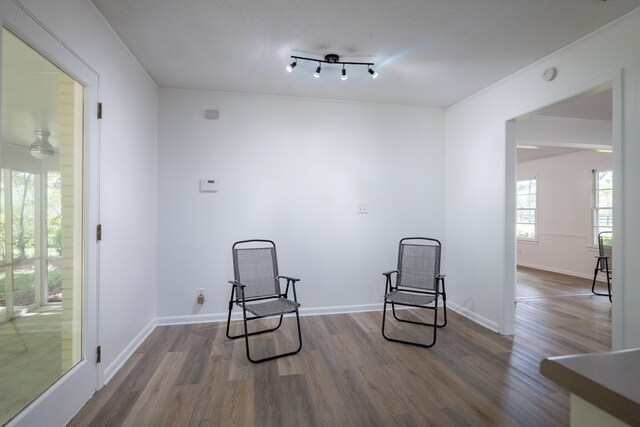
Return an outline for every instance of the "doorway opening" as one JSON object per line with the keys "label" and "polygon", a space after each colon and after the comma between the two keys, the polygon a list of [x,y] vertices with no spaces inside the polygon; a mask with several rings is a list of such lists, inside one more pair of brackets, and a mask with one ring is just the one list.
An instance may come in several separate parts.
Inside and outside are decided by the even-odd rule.
{"label": "doorway opening", "polygon": [[[561,340],[567,354],[612,350],[612,306],[608,298],[594,295],[591,290],[598,253],[598,235],[600,231],[611,231],[615,227],[613,195],[615,191],[614,152],[613,82],[608,82],[517,118],[507,124],[508,144],[512,144],[513,162],[512,183],[507,177],[507,191],[513,191],[513,195],[507,195],[507,226],[513,223],[514,230],[508,233],[507,250],[513,249],[513,253],[505,282],[513,302],[513,333],[517,336],[521,332],[535,329],[540,340]],[[602,290],[603,274],[596,280],[596,289]]]}

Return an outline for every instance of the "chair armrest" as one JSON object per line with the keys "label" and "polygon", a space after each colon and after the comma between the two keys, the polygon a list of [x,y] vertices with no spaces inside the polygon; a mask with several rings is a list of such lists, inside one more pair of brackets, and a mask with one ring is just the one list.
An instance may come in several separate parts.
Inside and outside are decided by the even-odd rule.
{"label": "chair armrest", "polygon": [[296,282],[300,281],[300,279],[286,276],[279,275],[277,279],[287,279],[285,292],[280,295],[284,297],[284,298],[288,298],[289,286],[292,285],[292,288],[294,296],[294,301],[298,302],[297,301],[296,288]]}
{"label": "chair armrest", "polygon": [[447,276],[444,274],[439,274],[434,277],[437,279],[443,279]]}
{"label": "chair armrest", "polygon": [[276,277],[279,279],[285,279],[289,281],[296,282],[301,280],[298,278],[296,278],[280,275]]}
{"label": "chair armrest", "polygon": [[[393,284],[392,283],[391,275],[395,273],[397,274],[400,272],[397,270],[393,270],[382,273],[386,277],[385,284],[385,294],[393,290],[394,288]],[[397,283],[398,276],[396,276],[396,281]]]}
{"label": "chair armrest", "polygon": [[235,281],[229,281],[228,283],[232,284],[235,287],[245,288],[247,286],[245,285],[244,285],[239,282],[234,280]]}

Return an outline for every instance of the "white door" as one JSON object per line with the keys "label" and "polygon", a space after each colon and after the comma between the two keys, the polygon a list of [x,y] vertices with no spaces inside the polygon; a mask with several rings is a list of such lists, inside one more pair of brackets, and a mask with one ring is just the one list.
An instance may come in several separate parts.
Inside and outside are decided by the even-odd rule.
{"label": "white door", "polygon": [[[2,142],[0,153],[3,185],[0,189],[0,202],[8,215],[3,215],[0,282],[4,295],[5,318],[0,319],[0,327],[15,333],[16,358],[26,357],[36,344],[29,320],[39,316],[61,316],[56,327],[49,325],[50,335],[59,335],[62,341],[59,345],[62,363],[56,358],[51,364],[60,364],[59,374],[29,400],[24,400],[26,407],[11,419],[9,425],[64,425],[95,391],[98,385],[97,346],[98,244],[95,232],[99,218],[99,141],[97,112],[99,76],[15,1],[2,0],[3,40]],[[32,50],[19,66],[11,63],[16,46]],[[53,107],[46,92],[51,90],[39,86],[42,79],[54,81],[56,103]],[[40,107],[28,109],[25,99],[36,95],[43,97]],[[12,389],[0,375],[0,394]],[[50,109],[58,110],[58,118],[52,119],[46,115]],[[21,136],[25,133],[34,133],[30,142]],[[34,83],[25,83],[32,73],[35,77]],[[57,196],[61,203],[50,203]],[[22,71],[22,66],[35,68]]]}

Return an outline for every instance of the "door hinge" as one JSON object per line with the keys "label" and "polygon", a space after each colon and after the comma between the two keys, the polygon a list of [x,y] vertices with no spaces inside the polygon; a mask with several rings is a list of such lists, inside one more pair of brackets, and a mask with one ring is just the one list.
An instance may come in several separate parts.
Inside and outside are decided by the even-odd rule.
{"label": "door hinge", "polygon": [[96,363],[101,363],[101,346],[97,346],[96,351]]}
{"label": "door hinge", "polygon": [[97,118],[102,120],[103,116],[102,102],[98,102],[97,111]]}
{"label": "door hinge", "polygon": [[102,225],[97,223],[96,236],[97,241],[101,241],[102,239]]}

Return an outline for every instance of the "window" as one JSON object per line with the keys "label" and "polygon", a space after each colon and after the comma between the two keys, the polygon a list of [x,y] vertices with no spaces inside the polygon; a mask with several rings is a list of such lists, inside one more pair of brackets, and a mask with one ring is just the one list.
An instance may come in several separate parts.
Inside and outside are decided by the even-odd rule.
{"label": "window", "polygon": [[535,179],[517,181],[516,224],[516,237],[520,239],[536,240],[537,236],[536,228],[537,190],[537,183]]}
{"label": "window", "polygon": [[598,233],[605,231],[612,231],[613,207],[612,194],[613,196],[613,175],[612,170],[593,170],[593,241],[594,245],[598,245]]}

